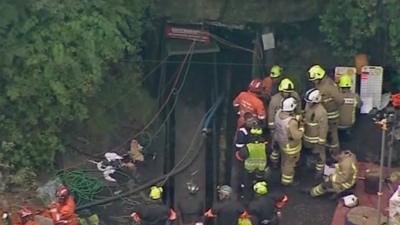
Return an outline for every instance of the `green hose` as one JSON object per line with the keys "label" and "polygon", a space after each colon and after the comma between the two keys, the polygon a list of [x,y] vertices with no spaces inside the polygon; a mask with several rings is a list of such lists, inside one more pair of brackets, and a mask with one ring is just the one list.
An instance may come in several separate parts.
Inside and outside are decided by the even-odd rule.
{"label": "green hose", "polygon": [[103,182],[98,179],[94,177],[89,175],[81,170],[63,170],[56,174],[69,189],[74,197],[77,205],[78,206],[82,204],[86,204],[92,202],[99,193],[103,190],[104,186]]}

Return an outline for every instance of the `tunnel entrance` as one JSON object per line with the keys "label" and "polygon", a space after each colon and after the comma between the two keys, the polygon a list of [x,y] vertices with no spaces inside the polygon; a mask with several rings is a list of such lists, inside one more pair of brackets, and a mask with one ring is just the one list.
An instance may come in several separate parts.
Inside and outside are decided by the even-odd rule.
{"label": "tunnel entrance", "polygon": [[[186,183],[191,181],[199,185],[200,189],[199,198],[205,199],[205,203],[209,208],[216,199],[215,189],[218,185],[229,184],[233,155],[233,139],[236,127],[236,117],[232,105],[232,100],[238,93],[246,88],[251,79],[254,68],[252,51],[254,38],[256,34],[239,30],[231,30],[209,27],[208,31],[217,37],[218,41],[214,39],[207,43],[197,42],[193,44],[191,40],[171,39],[163,39],[162,58],[168,57],[161,69],[159,89],[160,96],[169,97],[164,95],[162,89],[172,89],[177,77],[181,74],[177,81],[176,93],[177,99],[171,102],[168,107],[173,111],[172,116],[164,115],[168,120],[164,150],[164,173],[170,171],[190,154],[198,154],[192,164],[183,172],[169,179],[166,185],[167,193],[165,197],[168,204],[177,206],[178,201],[187,197]],[[249,50],[249,51],[232,47],[233,42]]]}

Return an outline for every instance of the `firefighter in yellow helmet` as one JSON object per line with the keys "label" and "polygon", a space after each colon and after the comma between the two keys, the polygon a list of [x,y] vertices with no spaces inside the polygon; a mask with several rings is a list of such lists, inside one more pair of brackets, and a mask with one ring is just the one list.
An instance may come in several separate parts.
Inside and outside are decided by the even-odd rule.
{"label": "firefighter in yellow helmet", "polygon": [[142,225],[163,225],[167,223],[167,221],[171,221],[176,220],[176,213],[173,209],[169,209],[162,201],[163,188],[158,186],[151,186],[149,194],[150,202],[144,204],[137,208],[135,212],[131,214],[132,217],[135,222]]}
{"label": "firefighter in yellow helmet", "polygon": [[342,151],[335,156],[338,163],[334,164],[335,168],[334,173],[330,175],[325,177],[324,182],[314,187],[309,191],[311,196],[315,197],[320,196],[328,192],[334,193],[336,195],[341,193],[354,187],[357,181],[358,165],[356,157],[351,151]]}
{"label": "firefighter in yellow helmet", "polygon": [[280,81],[278,88],[278,92],[279,91],[277,94],[273,95],[270,101],[268,109],[268,127],[271,133],[271,149],[272,147],[271,160],[272,164],[273,164],[275,168],[277,164],[279,159],[279,150],[276,146],[276,143],[273,138],[273,134],[275,126],[274,122],[275,120],[275,115],[276,113],[280,108],[282,101],[284,98],[293,97],[297,100],[297,105],[295,111],[299,115],[301,111],[301,99],[299,95],[295,90],[294,83],[290,80],[291,79],[285,78]]}
{"label": "firefighter in yellow helmet", "polygon": [[297,100],[293,97],[287,97],[282,102],[281,109],[279,109],[275,116],[275,127],[274,138],[278,145],[281,153],[281,168],[282,172],[281,179],[281,183],[285,186],[296,184],[294,181],[295,169],[296,164],[299,159],[302,146],[302,140],[304,129],[296,118],[295,114],[295,110],[297,105]]}
{"label": "firefighter in yellow helmet", "polygon": [[279,219],[278,213],[286,203],[288,199],[286,195],[282,193],[276,194],[269,194],[268,187],[268,183],[265,181],[259,181],[253,185],[253,189],[255,193],[254,199],[250,202],[248,208],[250,217],[253,225],[261,225],[265,224],[276,225],[278,224],[278,217]]}
{"label": "firefighter in yellow helmet", "polygon": [[339,114],[339,107],[344,103],[343,97],[338,88],[336,84],[332,79],[327,76],[325,71],[320,65],[315,65],[310,68],[308,72],[309,80],[313,82],[314,86],[321,92],[321,102],[327,112],[328,116],[328,120],[329,128],[328,133],[327,146],[333,153],[338,152],[339,148],[338,128]]}
{"label": "firefighter in yellow helmet", "polygon": [[347,130],[348,132],[351,127],[352,127],[355,122],[356,118],[356,112],[357,108],[360,108],[362,103],[360,98],[358,94],[357,93],[353,93],[351,92],[352,82],[352,77],[349,75],[345,74],[340,77],[339,82],[339,87],[342,94],[344,98],[344,104],[340,106],[339,111],[340,116],[339,119],[338,128],[342,130]]}
{"label": "firefighter in yellow helmet", "polygon": [[265,77],[263,81],[263,97],[268,101],[270,100],[271,96],[275,95],[277,93],[278,85],[280,81],[282,74],[283,69],[281,66],[277,65],[273,65],[271,68],[269,76]]}

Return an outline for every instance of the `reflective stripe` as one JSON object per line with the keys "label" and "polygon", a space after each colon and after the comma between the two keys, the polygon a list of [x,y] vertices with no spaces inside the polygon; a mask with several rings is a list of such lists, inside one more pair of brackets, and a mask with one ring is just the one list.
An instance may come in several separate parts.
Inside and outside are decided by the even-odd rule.
{"label": "reflective stripe", "polygon": [[327,114],[328,120],[331,119],[335,119],[339,117],[340,115],[338,111],[334,111],[332,112],[328,112]]}
{"label": "reflective stripe", "polygon": [[315,168],[317,171],[321,171],[324,167],[324,164],[321,164],[317,163]]}
{"label": "reflective stripe", "polygon": [[317,126],[320,124],[316,123],[307,122],[306,124],[309,126]]}
{"label": "reflective stripe", "polygon": [[337,144],[326,144],[326,147],[331,148],[338,148],[339,146],[338,142]]}
{"label": "reflective stripe", "polygon": [[244,144],[237,144],[235,145],[237,148],[241,148],[245,146]]}
{"label": "reflective stripe", "polygon": [[303,137],[305,141],[309,142],[310,143],[318,143],[319,139],[318,137],[311,137],[304,135]]}
{"label": "reflective stripe", "polygon": [[294,175],[290,176],[282,174],[281,178],[281,182],[284,184],[289,184],[293,182]]}
{"label": "reflective stripe", "polygon": [[277,151],[273,151],[271,155],[271,159],[275,159],[279,158],[279,153]]}
{"label": "reflective stripe", "polygon": [[289,155],[293,155],[299,153],[301,149],[302,146],[301,143],[300,144],[294,147],[290,147],[290,145],[288,144],[284,147],[282,149],[285,153]]}
{"label": "reflective stripe", "polygon": [[333,98],[329,97],[322,100],[325,104],[326,103],[334,100],[333,99]]}
{"label": "reflective stripe", "polygon": [[325,143],[327,141],[324,139],[318,138],[318,142],[321,143]]}
{"label": "reflective stripe", "polygon": [[325,190],[322,185],[323,184],[319,184],[319,185],[313,188],[312,188],[310,192],[311,196],[315,197],[323,195],[326,191]]}
{"label": "reflective stripe", "polygon": [[240,131],[246,135],[248,135],[248,131],[244,128],[240,128],[239,131]]}
{"label": "reflective stripe", "polygon": [[355,164],[353,162],[352,164],[353,176],[351,181],[349,182],[343,183],[342,185],[345,189],[349,189],[350,188],[356,183],[358,170]]}
{"label": "reflective stripe", "polygon": [[332,177],[332,182],[335,183],[336,181],[336,179],[337,175],[335,173]]}
{"label": "reflective stripe", "polygon": [[268,124],[269,126],[273,126],[274,124],[274,122],[269,122]]}

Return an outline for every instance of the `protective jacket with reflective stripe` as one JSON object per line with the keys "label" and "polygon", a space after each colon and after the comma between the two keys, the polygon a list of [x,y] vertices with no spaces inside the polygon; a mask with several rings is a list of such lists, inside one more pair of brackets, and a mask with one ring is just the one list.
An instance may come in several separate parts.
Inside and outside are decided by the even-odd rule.
{"label": "protective jacket with reflective stripe", "polygon": [[254,172],[255,170],[264,171],[266,167],[266,144],[264,143],[249,143],[246,145],[249,155],[249,156],[245,161],[244,166],[245,164],[245,169],[249,172]]}
{"label": "protective jacket with reflective stripe", "polygon": [[280,147],[286,154],[291,155],[299,153],[301,149],[301,140],[304,132],[300,130],[298,126],[298,122],[294,117],[287,113],[280,110],[277,111],[275,118],[275,128],[274,137]]}
{"label": "protective jacket with reflective stripe", "polygon": [[325,144],[328,131],[328,121],[327,112],[321,104],[307,103],[305,109],[304,120],[305,124],[304,125],[305,129],[304,136],[304,141],[313,144]]}
{"label": "protective jacket with reflective stripe", "polygon": [[357,179],[358,167],[357,160],[355,156],[352,152],[348,151],[346,151],[344,157],[336,164],[335,165],[335,171],[333,175],[331,175],[331,179],[334,189],[338,189],[338,191],[342,191],[350,188],[355,184]]}
{"label": "protective jacket with reflective stripe", "polygon": [[344,129],[352,127],[355,121],[356,113],[356,109],[360,107],[361,105],[361,100],[357,93],[345,92],[342,94],[344,98],[344,104],[340,106],[339,112],[340,114],[338,128]]}
{"label": "protective jacket with reflective stripe", "polygon": [[[275,115],[277,112],[281,107],[282,101],[284,98],[282,94],[283,93],[278,93],[273,96],[272,97],[268,106],[268,127],[273,130],[274,126]],[[295,112],[299,114],[300,113],[302,108],[301,105],[301,99],[298,93],[296,92],[292,92],[291,91],[290,96],[295,98],[297,100],[297,104]]]}
{"label": "protective jacket with reflective stripe", "polygon": [[316,83],[316,87],[321,93],[322,98],[321,102],[323,106],[327,112],[329,121],[330,120],[337,119],[339,118],[339,108],[343,103],[343,97],[338,88],[336,84],[330,77],[326,76],[317,84]]}

